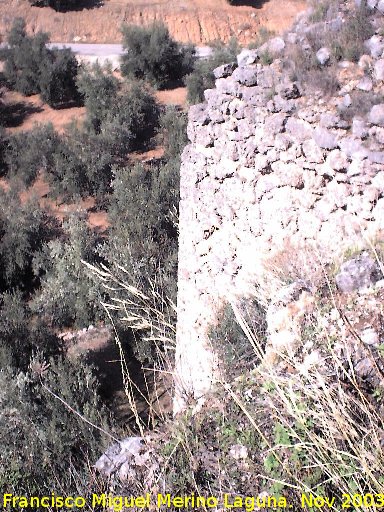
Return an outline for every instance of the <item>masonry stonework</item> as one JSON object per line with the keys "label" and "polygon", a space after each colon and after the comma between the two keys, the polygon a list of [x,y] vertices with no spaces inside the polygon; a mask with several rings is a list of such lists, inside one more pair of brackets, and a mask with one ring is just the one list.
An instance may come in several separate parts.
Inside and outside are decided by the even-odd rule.
{"label": "masonry stonework", "polygon": [[[365,240],[372,240],[381,235],[384,228],[384,104],[375,105],[366,115],[349,117],[342,115],[342,108],[350,91],[361,82],[363,73],[358,64],[350,71],[348,80],[338,96],[327,100],[319,93],[309,96],[287,77],[282,59],[277,58],[268,66],[260,64],[258,50],[245,50],[239,55],[237,64],[222,66],[215,71],[216,87],[205,92],[205,103],[190,107],[188,130],[190,144],[184,149],[181,171],[180,229],[175,413],[181,410],[190,398],[199,401],[207,392],[217,377],[217,360],[209,342],[208,330],[214,325],[222,303],[250,296],[266,277],[266,265],[277,255],[296,259],[299,266],[304,254],[317,255],[325,264]],[[375,80],[372,87],[382,87],[382,81]]]}

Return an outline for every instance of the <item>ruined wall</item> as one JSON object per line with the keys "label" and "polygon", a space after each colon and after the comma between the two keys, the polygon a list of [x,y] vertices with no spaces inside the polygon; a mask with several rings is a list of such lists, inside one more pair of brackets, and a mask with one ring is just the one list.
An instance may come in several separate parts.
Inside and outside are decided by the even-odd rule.
{"label": "ruined wall", "polygon": [[[258,62],[260,52],[245,50],[238,58],[238,63],[216,69],[216,88],[205,92],[206,102],[190,108],[188,131],[190,142],[183,153],[181,175],[180,231],[175,413],[179,410],[192,395],[198,401],[210,387],[215,378],[216,364],[207,333],[209,326],[214,325],[218,309],[223,301],[251,295],[268,277],[268,266],[276,259],[296,268],[297,274],[308,272],[307,258],[318,256],[323,263],[330,261],[347,249],[360,245],[362,240],[376,238],[384,227],[384,104],[373,106],[367,114],[351,116],[346,122],[341,115],[342,110],[349,107],[351,91],[368,78],[361,64],[340,69],[346,81],[337,97],[324,99],[320,93],[309,96],[288,78],[281,58],[266,67]],[[380,60],[375,61],[370,57],[372,89],[383,87],[382,79],[375,71]],[[281,49],[287,42],[279,38],[272,43]],[[297,35],[287,34],[287,39]]]}

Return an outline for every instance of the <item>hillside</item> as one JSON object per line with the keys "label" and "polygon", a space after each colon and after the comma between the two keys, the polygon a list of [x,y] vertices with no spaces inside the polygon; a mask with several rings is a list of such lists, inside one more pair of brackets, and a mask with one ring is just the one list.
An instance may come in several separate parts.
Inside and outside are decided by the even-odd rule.
{"label": "hillside", "polygon": [[109,43],[121,41],[120,27],[122,23],[145,25],[156,19],[163,19],[168,26],[173,37],[178,41],[205,44],[217,39],[228,41],[232,36],[236,36],[242,44],[250,43],[261,26],[279,33],[291,25],[297,13],[304,9],[307,3],[305,0],[286,0],[282,11],[280,0],[259,0],[239,1],[237,5],[230,6],[225,0],[193,0],[173,1],[161,0],[154,2],[144,0],[138,3],[133,0],[105,0],[101,6],[72,12],[60,13],[48,8],[31,7],[27,0],[5,0],[0,3],[0,35],[4,35],[15,17],[21,16],[26,19],[29,31],[34,32],[41,30],[50,32],[52,42],[90,42]]}

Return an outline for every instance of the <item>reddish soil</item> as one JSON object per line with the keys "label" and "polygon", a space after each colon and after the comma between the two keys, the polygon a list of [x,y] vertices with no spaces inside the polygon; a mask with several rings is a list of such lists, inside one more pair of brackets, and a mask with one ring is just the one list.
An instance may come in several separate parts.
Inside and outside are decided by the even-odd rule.
{"label": "reddish soil", "polygon": [[[32,198],[36,198],[38,201],[41,207],[48,211],[62,222],[74,212],[86,212],[88,216],[88,222],[89,226],[102,233],[106,230],[109,225],[108,220],[107,213],[103,211],[92,212],[95,205],[95,199],[90,197],[77,203],[72,203],[68,204],[48,199],[49,188],[48,184],[40,175],[32,186],[20,194],[20,198],[23,203]],[[4,179],[0,179],[0,187],[6,190],[9,189],[9,183]]]}
{"label": "reddish soil", "polygon": [[187,91],[186,87],[180,87],[173,89],[169,90],[157,91],[156,93],[156,97],[159,102],[164,105],[175,105],[186,109],[187,103]]}
{"label": "reddish soil", "polygon": [[99,0],[87,0],[91,8],[64,13],[56,12],[50,8],[33,7],[27,0],[1,0],[0,5],[0,34],[4,35],[15,17],[25,17],[30,33],[42,30],[50,33],[52,42],[76,42],[117,43],[121,41],[120,27],[123,23],[145,25],[160,19],[166,23],[173,37],[179,41],[202,45],[218,39],[226,42],[233,36],[237,37],[240,43],[245,45],[252,41],[261,27],[265,27],[276,32],[281,32],[290,26],[297,13],[306,8],[307,0],[238,0],[232,6],[225,0],[142,0],[104,0],[99,7]]}
{"label": "reddish soil", "polygon": [[56,110],[43,103],[38,95],[27,97],[13,91],[5,91],[3,98],[5,103],[13,113],[11,125],[8,128],[10,132],[15,132],[29,130],[33,128],[35,124],[39,124],[52,123],[55,128],[59,133],[63,133],[65,129],[72,121],[81,122],[85,115],[85,107],[78,107]]}
{"label": "reddish soil", "polygon": [[[85,107],[78,107],[56,110],[43,103],[38,95],[26,97],[16,92],[4,89],[3,100],[13,114],[8,128],[9,132],[14,133],[31,129],[37,124],[51,123],[59,133],[63,133],[68,125],[72,122],[80,123],[85,117]],[[49,184],[40,176],[31,188],[21,194],[22,202],[33,196],[39,200],[39,204],[51,212],[61,221],[65,220],[71,213],[80,211],[87,212],[89,225],[101,233],[108,227],[107,214],[102,211],[92,211],[95,205],[94,198],[89,198],[74,204],[66,204],[46,198],[49,192]],[[181,107],[186,107],[186,89],[181,87],[173,90],[163,91],[157,91],[156,96],[159,102],[166,105],[172,104]],[[163,157],[164,151],[163,147],[157,147],[144,152],[135,152],[129,156],[133,161],[146,162]],[[9,187],[5,180],[0,180],[0,186],[4,188]]]}

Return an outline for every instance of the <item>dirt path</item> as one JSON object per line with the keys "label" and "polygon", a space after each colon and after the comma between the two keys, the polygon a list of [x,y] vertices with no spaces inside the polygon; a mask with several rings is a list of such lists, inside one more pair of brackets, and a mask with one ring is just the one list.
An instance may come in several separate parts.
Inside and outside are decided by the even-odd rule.
{"label": "dirt path", "polygon": [[[231,36],[236,36],[241,44],[248,44],[255,36],[261,26],[279,32],[289,27],[297,14],[307,6],[307,0],[237,0],[237,5],[229,5],[227,0],[148,0],[105,0],[101,6],[67,13],[58,13],[49,8],[32,7],[27,0],[1,0],[0,5],[0,34],[4,35],[15,17],[21,16],[25,18],[30,32],[41,30],[50,32],[52,42],[78,42],[117,43],[121,42],[120,27],[122,23],[145,25],[156,19],[163,19],[168,26],[173,37],[179,41],[203,45],[217,39],[228,41]],[[97,0],[89,0],[90,4]]]}

